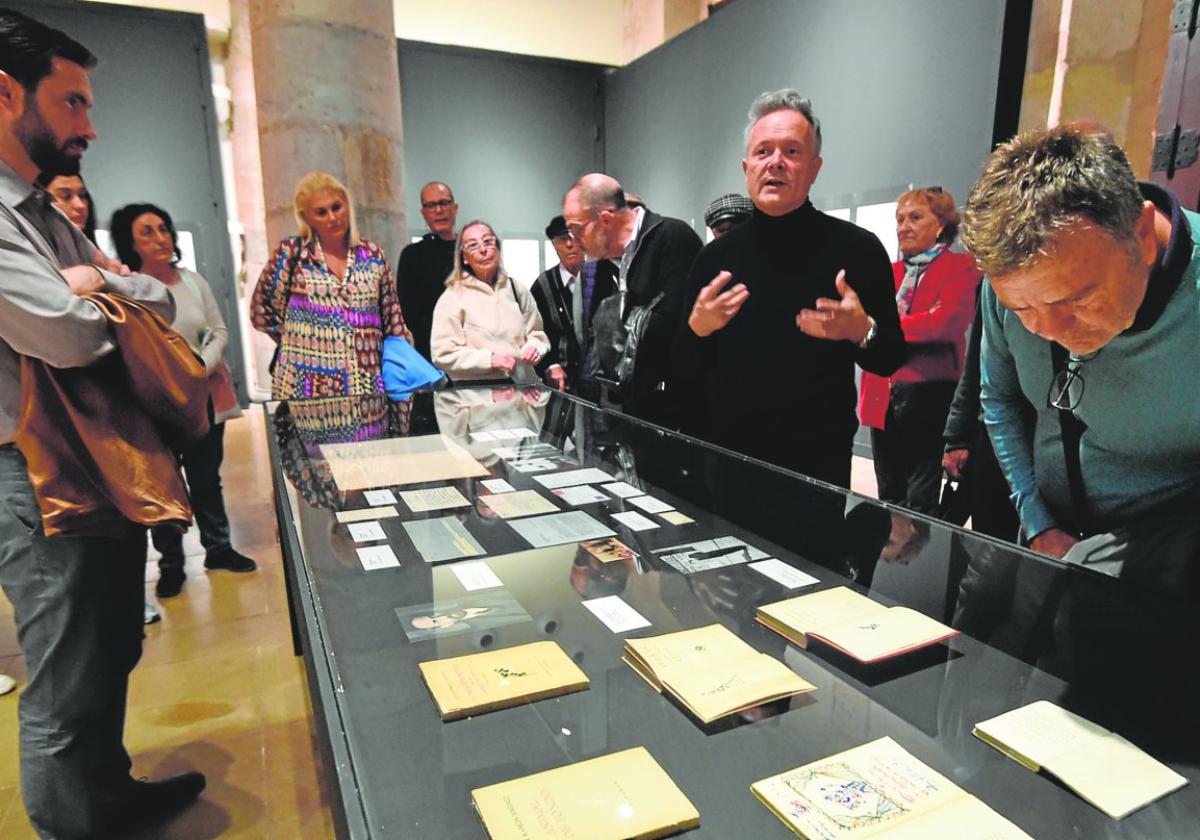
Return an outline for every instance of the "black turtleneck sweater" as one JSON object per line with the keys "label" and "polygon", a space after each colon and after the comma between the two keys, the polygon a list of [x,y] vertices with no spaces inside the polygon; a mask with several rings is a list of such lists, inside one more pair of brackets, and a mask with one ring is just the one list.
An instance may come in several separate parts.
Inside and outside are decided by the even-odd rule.
{"label": "black turtleneck sweater", "polygon": [[[860,227],[824,214],[808,203],[783,217],[771,217],[757,210],[751,219],[705,247],[691,268],[683,311],[689,313],[699,290],[723,270],[733,273],[728,287],[744,283],[751,294],[732,322],[707,338],[698,337],[684,323],[676,343],[674,380],[667,391],[680,413],[682,430],[715,443],[834,484],[848,486],[852,440],[857,426],[855,364],[880,375],[890,375],[904,362],[907,353],[896,307],[891,262],[877,238]],[[837,298],[835,279],[840,269],[879,328],[871,347],[862,350],[850,341],[831,341],[808,337],[796,326],[795,317],[821,297]]]}
{"label": "black turtleneck sweater", "polygon": [[430,340],[433,310],[445,287],[445,282],[453,265],[454,239],[444,240],[428,232],[420,241],[410,244],[402,250],[396,271],[396,283],[399,300],[406,324],[412,333],[414,346],[425,358],[431,360]]}

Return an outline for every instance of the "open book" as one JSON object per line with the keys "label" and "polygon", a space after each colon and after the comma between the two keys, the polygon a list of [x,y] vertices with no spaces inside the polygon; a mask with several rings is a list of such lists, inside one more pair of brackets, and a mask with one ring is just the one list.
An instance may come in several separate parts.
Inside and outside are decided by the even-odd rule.
{"label": "open book", "polygon": [[442,719],[448,721],[568,693],[588,687],[589,679],[554,641],[541,641],[523,645],[448,659],[422,662],[419,667]]}
{"label": "open book", "polygon": [[796,834],[809,840],[864,840],[869,837],[891,840],[1033,840],[1015,825],[909,754],[892,739],[885,737],[752,784],[751,791]]}
{"label": "open book", "polygon": [[699,826],[699,813],[644,747],[636,747],[471,791],[474,807],[491,840],[549,840],[553,838],[662,838]]}
{"label": "open book", "polygon": [[1186,785],[1186,779],[1120,736],[1046,701],[1037,701],[975,725],[973,734],[1034,772],[1044,769],[1110,817],[1120,819],[1147,804]]}
{"label": "open book", "polygon": [[669,692],[704,723],[778,699],[814,690],[814,686],[801,678],[785,665],[772,657],[758,652],[722,625],[713,624],[704,627],[652,637],[626,640],[623,660],[657,690]]}
{"label": "open book", "polygon": [[845,587],[826,590],[760,606],[755,617],[758,621],[804,649],[809,638],[815,638],[864,663],[876,662],[942,641],[960,632],[914,610],[902,607],[885,607]]}

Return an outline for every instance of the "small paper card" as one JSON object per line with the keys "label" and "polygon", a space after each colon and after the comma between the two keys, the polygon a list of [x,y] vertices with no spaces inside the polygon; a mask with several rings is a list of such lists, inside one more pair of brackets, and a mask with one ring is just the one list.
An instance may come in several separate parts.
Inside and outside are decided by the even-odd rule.
{"label": "small paper card", "polygon": [[621,561],[634,561],[638,555],[629,547],[614,537],[600,539],[590,540],[579,543],[581,549],[602,563]]}
{"label": "small paper card", "polygon": [[361,547],[356,549],[362,565],[365,570],[374,570],[389,567],[399,567],[400,563],[389,544],[375,546]]}
{"label": "small paper card", "polygon": [[582,605],[591,612],[614,633],[622,633],[632,630],[651,626],[650,622],[616,595],[583,601]]}
{"label": "small paper card", "polygon": [[673,506],[651,496],[640,496],[627,499],[629,504],[639,508],[647,513],[658,514],[666,511],[673,510]]}
{"label": "small paper card", "polygon": [[342,511],[336,512],[336,520],[340,523],[346,523],[396,517],[400,514],[394,505],[386,505],[384,506],[353,510]]}
{"label": "small paper card", "polygon": [[394,504],[398,501],[390,489],[379,489],[377,490],[367,490],[363,492],[364,498],[370,506],[388,505]]}
{"label": "small paper card", "polygon": [[350,523],[347,527],[351,536],[355,542],[365,542],[382,540],[386,540],[387,536],[380,524],[376,521],[371,521],[367,522],[362,522]]}
{"label": "small paper card", "polygon": [[587,485],[578,485],[551,490],[553,494],[567,503],[574,506],[608,501],[609,497]]}
{"label": "small paper card", "polygon": [[625,482],[615,482],[609,484],[601,485],[601,489],[606,491],[619,498],[626,498],[643,495],[644,491]]}
{"label": "small paper card", "polygon": [[639,513],[632,511],[618,513],[612,514],[613,519],[631,529],[635,531],[641,531],[659,528],[658,524]]}
{"label": "small paper card", "polygon": [[470,440],[477,442],[483,441],[486,442],[490,442],[498,439],[491,433],[486,431],[474,432],[470,433]]}
{"label": "small paper card", "polygon": [[672,510],[661,513],[660,516],[671,525],[683,525],[693,523],[694,519],[680,512]]}
{"label": "small paper card", "polygon": [[586,468],[538,476],[533,479],[548,489],[552,489],[570,486],[611,481],[612,476],[596,468]]}
{"label": "small paper card", "polygon": [[762,574],[787,588],[792,589],[810,585],[819,582],[818,579],[791,566],[778,559],[773,558],[750,563],[747,567]]}
{"label": "small paper card", "polygon": [[414,513],[453,508],[467,507],[471,504],[456,487],[451,486],[438,487],[400,492],[401,499],[409,508]]}
{"label": "small paper card", "polygon": [[481,480],[481,485],[490,492],[494,494],[512,492],[516,489],[504,479],[492,479],[490,480]]}
{"label": "small paper card", "polygon": [[522,473],[530,473],[545,472],[555,470],[559,465],[557,462],[543,458],[531,458],[533,459],[507,461],[507,463],[510,468]]}
{"label": "small paper card", "polygon": [[450,567],[452,571],[466,590],[471,591],[502,586],[502,582],[484,560],[454,564]]}

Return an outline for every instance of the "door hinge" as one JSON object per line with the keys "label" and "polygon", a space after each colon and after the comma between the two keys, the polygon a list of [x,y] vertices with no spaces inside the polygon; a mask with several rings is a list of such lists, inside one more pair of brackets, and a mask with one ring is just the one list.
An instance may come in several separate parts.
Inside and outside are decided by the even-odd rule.
{"label": "door hinge", "polygon": [[1152,171],[1166,171],[1168,178],[1173,177],[1175,171],[1189,167],[1196,161],[1200,150],[1200,132],[1193,130],[1184,131],[1177,123],[1172,131],[1156,135],[1151,167]]}

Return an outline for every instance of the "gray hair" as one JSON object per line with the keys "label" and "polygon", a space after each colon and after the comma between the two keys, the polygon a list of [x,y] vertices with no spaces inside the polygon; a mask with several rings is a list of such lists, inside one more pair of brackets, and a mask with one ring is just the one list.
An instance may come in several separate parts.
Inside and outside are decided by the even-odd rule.
{"label": "gray hair", "polygon": [[783,110],[791,110],[799,113],[805,117],[813,127],[814,139],[814,155],[820,155],[822,143],[821,125],[813,110],[811,101],[792,88],[785,88],[780,90],[761,93],[753,102],[748,113],[748,123],[744,132],[744,144],[748,147],[751,132],[755,124],[764,117],[772,113]]}

